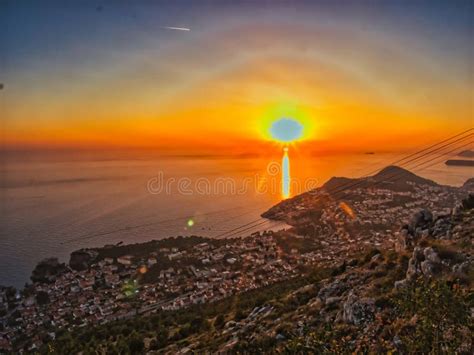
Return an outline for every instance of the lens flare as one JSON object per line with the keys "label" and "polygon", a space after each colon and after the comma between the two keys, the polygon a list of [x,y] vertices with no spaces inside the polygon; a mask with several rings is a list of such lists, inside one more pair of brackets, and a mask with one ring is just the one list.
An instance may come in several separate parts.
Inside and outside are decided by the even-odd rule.
{"label": "lens flare", "polygon": [[346,215],[352,219],[355,219],[356,217],[356,215],[354,211],[347,203],[343,202],[342,201],[339,205],[339,206]]}
{"label": "lens flare", "polygon": [[134,279],[133,280],[129,280],[124,283],[122,287],[122,291],[124,296],[127,297],[132,297],[138,293],[138,281]]}

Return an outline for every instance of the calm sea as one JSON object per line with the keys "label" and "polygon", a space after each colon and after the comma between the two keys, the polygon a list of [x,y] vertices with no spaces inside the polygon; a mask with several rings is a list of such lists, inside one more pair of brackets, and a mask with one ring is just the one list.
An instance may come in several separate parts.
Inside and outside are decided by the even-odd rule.
{"label": "calm sea", "polygon": [[[257,230],[283,228],[283,225],[258,220],[261,213],[279,201],[280,168],[271,162],[279,159],[265,158],[179,157],[131,159],[126,160],[90,157],[78,159],[27,157],[20,154],[5,156],[1,170],[0,193],[0,284],[21,287],[27,282],[36,263],[44,258],[54,256],[66,262],[70,252],[82,247],[92,247],[121,242],[133,243],[179,235],[199,235],[219,238],[245,235]],[[373,155],[306,157],[290,152],[292,178],[298,183],[292,188],[297,192],[322,184],[332,176],[362,176],[397,159],[394,155]],[[448,167],[441,163],[416,173],[444,184],[460,185],[473,174],[472,168]],[[236,228],[246,224],[240,234]]]}

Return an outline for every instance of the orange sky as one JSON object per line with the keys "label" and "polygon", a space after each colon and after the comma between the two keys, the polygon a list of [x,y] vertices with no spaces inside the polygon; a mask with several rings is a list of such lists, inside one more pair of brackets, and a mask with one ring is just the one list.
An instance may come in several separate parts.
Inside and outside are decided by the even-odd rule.
{"label": "orange sky", "polygon": [[304,147],[312,152],[371,151],[395,151],[413,148],[472,127],[473,102],[472,69],[467,58],[453,51],[440,51],[432,40],[426,41],[397,27],[380,27],[368,21],[366,26],[337,17],[329,24],[316,14],[308,22],[305,12],[292,19],[277,16],[264,22],[256,15],[226,13],[222,16],[210,19],[205,16],[189,32],[165,34],[160,27],[134,34],[133,40],[108,50],[100,49],[100,43],[89,47],[85,38],[67,47],[73,56],[87,51],[86,60],[61,58],[62,47],[55,52],[54,61],[40,60],[7,73],[7,85],[3,91],[4,143],[5,147],[63,147],[96,148],[119,147],[159,148],[168,151],[208,152],[217,149],[238,154],[268,149],[268,122],[283,117],[302,119],[306,130]]}

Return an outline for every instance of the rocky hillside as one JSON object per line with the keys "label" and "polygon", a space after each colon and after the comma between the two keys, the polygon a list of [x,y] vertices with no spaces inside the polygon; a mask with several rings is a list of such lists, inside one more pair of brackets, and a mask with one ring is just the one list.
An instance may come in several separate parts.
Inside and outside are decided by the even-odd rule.
{"label": "rocky hillside", "polygon": [[361,258],[348,260],[340,274],[317,283],[306,285],[290,293],[283,301],[284,305],[268,303],[274,313],[248,330],[246,319],[239,325],[231,324],[232,329],[240,329],[235,347],[243,352],[252,351],[303,353],[343,353],[362,352],[377,353],[395,351],[402,353],[473,353],[474,307],[473,291],[474,273],[473,239],[474,233],[474,196],[470,195],[461,206],[456,207],[450,215],[434,218],[430,212],[425,210],[414,215],[411,223],[404,226],[400,232],[396,251],[373,250]]}
{"label": "rocky hillside", "polygon": [[372,249],[341,262],[338,266],[329,268],[313,268],[303,275],[280,283],[257,289],[210,304],[205,304],[178,311],[163,312],[147,317],[139,317],[125,321],[119,321],[91,329],[80,329],[74,333],[62,332],[48,347],[58,353],[71,353],[95,351],[102,354],[121,353],[177,354],[184,353],[294,353],[302,354],[367,353],[448,353],[469,354],[473,351],[474,311],[473,280],[474,195],[471,195],[447,214],[438,216],[426,209],[418,211],[397,233],[394,249]]}

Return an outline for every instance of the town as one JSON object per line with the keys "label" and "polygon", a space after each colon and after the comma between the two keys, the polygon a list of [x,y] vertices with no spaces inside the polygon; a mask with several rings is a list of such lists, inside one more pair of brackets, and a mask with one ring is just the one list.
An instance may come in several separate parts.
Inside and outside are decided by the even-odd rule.
{"label": "town", "polygon": [[[35,282],[29,289],[9,295],[9,289],[5,288],[0,291],[0,307],[3,311],[1,321],[4,328],[1,332],[3,346],[18,338],[27,339],[32,343],[28,350],[33,350],[39,347],[44,340],[41,335],[40,329],[83,327],[87,325],[99,324],[155,311],[159,309],[166,310],[176,309],[199,303],[212,302],[238,292],[253,289],[297,275],[300,261],[295,248],[290,254],[285,254],[278,244],[272,232],[255,234],[248,238],[229,241],[221,245],[216,245],[210,240],[198,243],[187,249],[159,247],[156,251],[151,250],[148,256],[142,258],[131,255],[122,255],[116,258],[106,257],[90,264],[87,269],[79,271],[69,268],[57,275],[51,283]],[[165,258],[171,266],[157,271],[161,258]],[[152,283],[147,281],[151,278],[146,274],[156,272]],[[51,332],[50,337],[55,338]]]}

